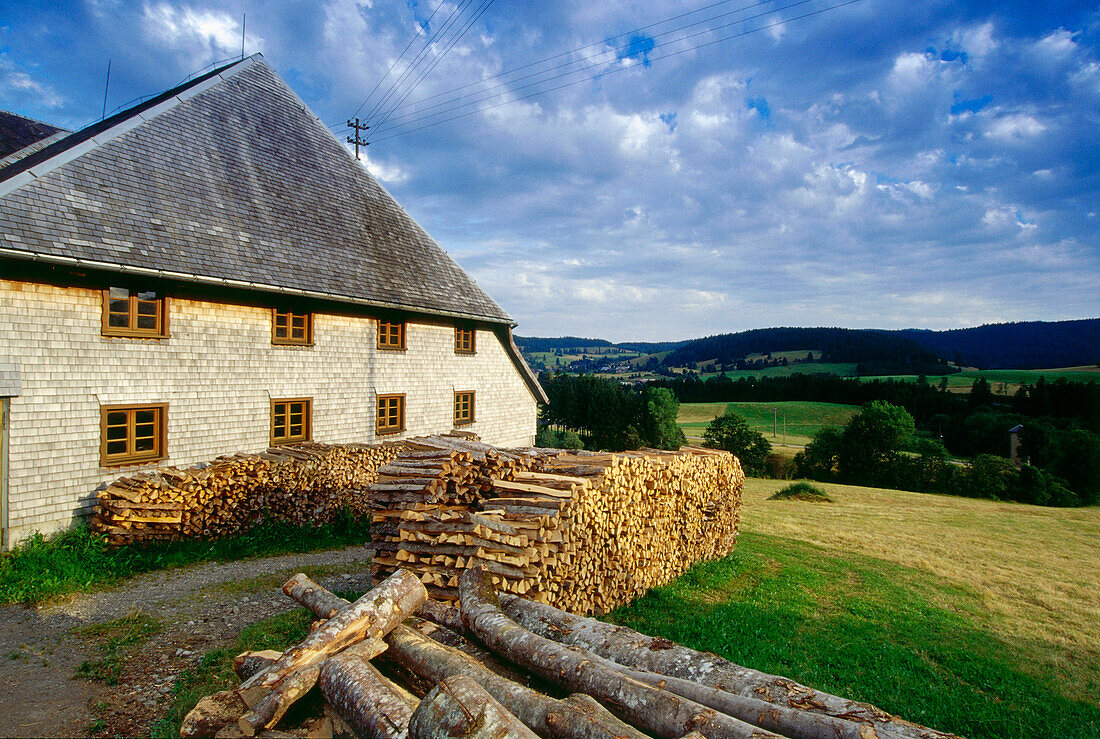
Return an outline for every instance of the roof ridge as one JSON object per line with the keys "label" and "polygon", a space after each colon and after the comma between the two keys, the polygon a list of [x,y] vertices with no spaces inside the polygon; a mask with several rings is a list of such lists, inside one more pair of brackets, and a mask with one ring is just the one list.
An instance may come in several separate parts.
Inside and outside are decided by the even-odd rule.
{"label": "roof ridge", "polygon": [[[62,138],[0,169],[0,197],[103,143],[133,127],[128,125],[134,117],[141,116],[146,121],[174,107],[185,100],[263,60],[262,54],[256,53],[248,57],[219,67],[106,118],[89,125]],[[232,74],[222,77],[223,73],[233,69]],[[181,94],[190,92],[185,98],[178,98]],[[61,156],[72,151],[73,156]],[[141,115],[153,111],[148,117]],[[79,146],[88,142],[93,142],[87,146]]]}

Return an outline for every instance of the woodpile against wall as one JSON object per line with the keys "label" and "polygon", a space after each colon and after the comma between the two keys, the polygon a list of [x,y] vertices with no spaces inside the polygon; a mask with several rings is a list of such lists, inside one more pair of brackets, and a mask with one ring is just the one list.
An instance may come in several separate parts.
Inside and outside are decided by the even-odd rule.
{"label": "woodpile against wall", "polygon": [[168,467],[120,478],[98,494],[98,505],[92,520],[93,531],[106,534],[111,544],[127,544],[161,540],[210,539],[242,532],[263,520],[277,520],[299,525],[328,523],[343,510],[364,515],[368,504],[362,493],[376,478],[376,470],[397,455],[400,445],[330,445],[307,443],[273,448],[259,454],[239,454],[219,457],[210,464],[184,468]]}
{"label": "woodpile against wall", "polygon": [[680,739],[958,739],[951,735],[905,721],[868,704],[828,694],[779,676],[769,675],[669,641],[564,612],[523,597],[497,594],[486,570],[471,568],[460,576],[458,607],[431,599],[416,574],[401,569],[352,604],[299,574],[283,585],[283,592],[317,617],[304,640],[284,651],[244,652],[233,661],[240,686],[201,699],[182,722],[180,737],[368,737],[376,739],[411,739],[535,737],[642,739],[647,736]]}
{"label": "woodpile against wall", "polygon": [[488,569],[497,588],[577,613],[607,612],[653,587],[669,582],[697,562],[723,556],[732,550],[737,533],[743,475],[738,461],[728,453],[688,446],[677,452],[655,450],[610,454],[541,449],[502,449],[455,437],[425,437],[405,441],[405,450],[379,470],[378,481],[370,487],[374,574],[386,575],[400,568],[416,573],[436,598],[455,599],[461,572],[474,566]]}

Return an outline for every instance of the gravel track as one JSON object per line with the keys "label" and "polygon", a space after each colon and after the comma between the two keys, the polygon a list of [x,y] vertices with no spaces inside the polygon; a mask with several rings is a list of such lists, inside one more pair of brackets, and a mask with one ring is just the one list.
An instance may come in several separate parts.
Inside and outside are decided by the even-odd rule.
{"label": "gravel track", "polygon": [[[15,737],[50,736],[143,736],[168,707],[172,685],[181,672],[196,663],[206,651],[232,644],[241,630],[259,620],[296,607],[281,593],[280,584],[302,569],[330,589],[365,590],[370,584],[368,552],[361,545],[338,550],[286,555],[222,563],[205,563],[140,575],[116,587],[79,594],[36,607],[0,606],[0,735]],[[73,678],[81,662],[101,656],[96,644],[73,630],[123,617],[139,610],[161,621],[164,629],[127,654],[122,679],[115,686]]]}

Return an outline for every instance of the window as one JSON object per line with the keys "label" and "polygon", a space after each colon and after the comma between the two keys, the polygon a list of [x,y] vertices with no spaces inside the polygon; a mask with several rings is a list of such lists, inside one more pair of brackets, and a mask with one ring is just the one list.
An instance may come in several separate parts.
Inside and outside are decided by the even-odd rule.
{"label": "window", "polygon": [[405,395],[380,395],[377,399],[377,434],[397,433],[404,430],[405,404]]}
{"label": "window", "polygon": [[272,344],[279,345],[312,345],[313,341],[312,328],[312,313],[303,314],[273,310]]}
{"label": "window", "polygon": [[406,322],[389,322],[379,320],[378,349],[403,350],[406,348],[405,332]]}
{"label": "window", "polygon": [[166,426],[167,404],[133,406],[101,406],[101,466],[115,466],[162,460],[166,455]]}
{"label": "window", "polygon": [[167,336],[168,323],[165,299],[150,291],[133,291],[127,288],[113,287],[103,291],[102,335],[108,336],[163,338]]}
{"label": "window", "polygon": [[475,353],[475,331],[471,328],[467,328],[455,327],[455,344],[454,349],[456,353],[471,354]]}
{"label": "window", "polygon": [[305,441],[311,439],[311,399],[305,398],[295,399],[272,399],[271,404],[271,444],[275,445],[300,441]]}
{"label": "window", "polygon": [[454,397],[454,425],[458,426],[473,423],[475,419],[474,410],[474,391],[467,392],[455,392]]}

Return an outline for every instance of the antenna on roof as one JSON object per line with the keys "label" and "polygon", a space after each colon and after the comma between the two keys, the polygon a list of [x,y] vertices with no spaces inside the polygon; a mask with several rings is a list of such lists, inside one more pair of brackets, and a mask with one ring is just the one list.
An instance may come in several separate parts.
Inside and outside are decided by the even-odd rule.
{"label": "antenna on roof", "polygon": [[110,73],[111,61],[110,58],[108,61],[104,93],[103,106],[101,120],[105,119],[106,113],[107,98],[108,94]]}
{"label": "antenna on roof", "polygon": [[359,161],[359,146],[368,146],[369,142],[359,136],[360,131],[368,130],[369,126],[360,124],[360,120],[357,116],[353,121],[349,119],[346,126],[355,130],[354,136],[347,136],[347,142],[355,144],[355,157]]}
{"label": "antenna on roof", "polygon": [[245,53],[245,38],[246,20],[247,16],[246,13],[242,13],[242,31],[241,54],[241,60],[243,60]]}

